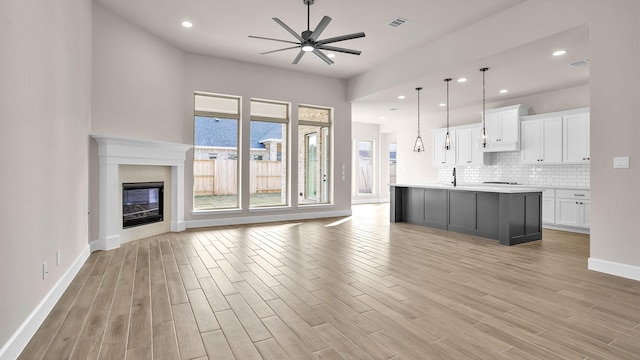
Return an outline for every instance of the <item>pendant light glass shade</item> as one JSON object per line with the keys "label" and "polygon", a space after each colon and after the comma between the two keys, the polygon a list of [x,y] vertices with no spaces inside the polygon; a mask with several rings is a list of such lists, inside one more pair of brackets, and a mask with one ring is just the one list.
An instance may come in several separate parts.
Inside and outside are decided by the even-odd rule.
{"label": "pendant light glass shade", "polygon": [[449,129],[449,82],[453,79],[449,78],[443,80],[446,82],[446,121],[447,123],[445,139],[443,146],[444,150],[450,150],[452,147],[452,143],[450,134]]}
{"label": "pendant light glass shade", "polygon": [[485,67],[478,70],[482,72],[482,90],[483,88],[482,97],[482,125],[480,143],[481,147],[486,149],[488,140],[486,129],[486,123],[485,119],[486,109],[486,96],[485,77],[485,73],[490,69]]}
{"label": "pendant light glass shade", "polygon": [[418,95],[417,108],[417,136],[415,142],[413,151],[417,152],[421,152],[425,151],[425,150],[420,130],[420,90],[422,90],[422,87],[417,87],[416,90]]}

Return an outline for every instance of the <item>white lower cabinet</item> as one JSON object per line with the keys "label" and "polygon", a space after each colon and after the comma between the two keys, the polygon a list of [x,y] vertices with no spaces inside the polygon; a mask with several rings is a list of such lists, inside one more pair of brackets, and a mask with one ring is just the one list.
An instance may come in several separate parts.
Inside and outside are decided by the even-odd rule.
{"label": "white lower cabinet", "polygon": [[544,189],[543,193],[542,202],[542,222],[546,224],[555,224],[555,209],[556,205],[555,200],[555,189]]}
{"label": "white lower cabinet", "polygon": [[589,228],[590,224],[590,191],[572,190],[556,190],[555,219],[555,224],[557,225],[584,228]]}

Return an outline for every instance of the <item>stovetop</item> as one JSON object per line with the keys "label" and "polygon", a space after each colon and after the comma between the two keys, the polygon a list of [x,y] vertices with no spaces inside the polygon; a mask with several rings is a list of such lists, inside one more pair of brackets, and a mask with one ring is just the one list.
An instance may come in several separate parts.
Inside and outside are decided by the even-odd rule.
{"label": "stovetop", "polygon": [[499,181],[484,181],[483,184],[491,184],[508,185],[522,185],[516,182],[500,181]]}

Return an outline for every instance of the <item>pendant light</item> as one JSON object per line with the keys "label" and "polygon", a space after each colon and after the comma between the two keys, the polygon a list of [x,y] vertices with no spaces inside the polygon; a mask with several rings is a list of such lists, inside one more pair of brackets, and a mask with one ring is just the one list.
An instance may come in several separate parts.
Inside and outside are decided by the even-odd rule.
{"label": "pendant light", "polygon": [[446,83],[446,119],[447,123],[446,134],[444,144],[444,150],[450,150],[452,146],[451,145],[451,138],[449,130],[449,82],[453,79],[449,78],[443,79]]}
{"label": "pendant light", "polygon": [[482,72],[482,86],[483,90],[482,97],[482,127],[481,138],[480,140],[483,148],[486,148],[487,144],[487,140],[486,125],[485,118],[486,108],[485,110],[486,104],[486,98],[485,91],[486,93],[485,82],[485,73],[490,69],[485,67],[478,70]]}
{"label": "pendant light", "polygon": [[418,99],[417,104],[418,104],[417,111],[417,136],[413,150],[416,152],[421,152],[425,151],[423,141],[421,137],[420,128],[420,92],[422,89],[422,87],[417,87],[416,90],[418,95]]}

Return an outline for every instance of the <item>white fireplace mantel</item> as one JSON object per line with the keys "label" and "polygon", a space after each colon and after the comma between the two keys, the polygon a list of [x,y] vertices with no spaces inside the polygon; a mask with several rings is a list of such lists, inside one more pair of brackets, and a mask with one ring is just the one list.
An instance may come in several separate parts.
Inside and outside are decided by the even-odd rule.
{"label": "white fireplace mantel", "polygon": [[122,137],[102,135],[92,135],[98,144],[99,170],[99,238],[92,246],[92,250],[107,250],[119,247],[121,242],[122,219],[121,210],[122,204],[118,202],[120,189],[118,184],[119,174],[119,165],[144,165],[167,166],[171,167],[171,231],[179,232],[185,230],[184,213],[184,165],[186,157],[186,153],[193,145],[154,141]]}

